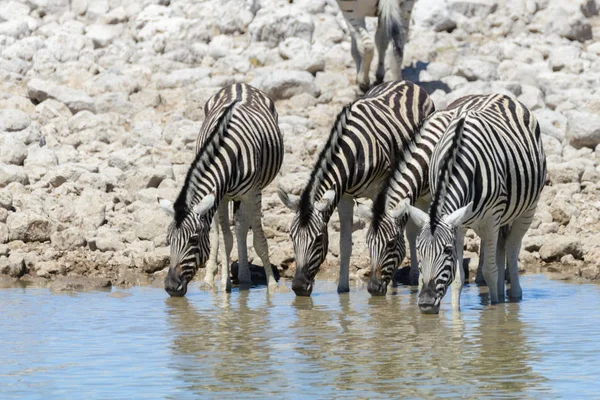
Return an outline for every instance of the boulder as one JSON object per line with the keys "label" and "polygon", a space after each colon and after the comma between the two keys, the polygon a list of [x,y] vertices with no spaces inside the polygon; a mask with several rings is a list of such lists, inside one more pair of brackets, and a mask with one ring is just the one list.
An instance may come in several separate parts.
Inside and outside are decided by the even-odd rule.
{"label": "boulder", "polygon": [[574,110],[567,112],[567,117],[568,121],[566,137],[570,145],[576,148],[580,148],[584,147],[595,148],[600,142],[600,116],[596,114]]}
{"label": "boulder", "polygon": [[100,48],[105,47],[111,43],[115,39],[119,37],[123,32],[123,25],[117,25],[94,24],[87,27],[86,32],[86,36],[92,40],[95,48]]}
{"label": "boulder", "polygon": [[464,15],[468,17],[473,17],[484,18],[496,11],[498,4],[496,0],[449,0],[449,4],[450,10]]}
{"label": "boulder", "polygon": [[168,227],[171,222],[172,218],[167,216],[159,207],[157,202],[156,205],[141,209],[135,212],[135,219],[136,223],[134,227],[137,237],[141,240],[152,240],[166,233]]}
{"label": "boulder", "polygon": [[83,110],[87,110],[95,112],[95,107],[93,99],[85,92],[56,84],[52,82],[34,78],[29,81],[27,85],[27,90],[29,98],[36,104],[41,102],[49,98],[55,99],[65,104],[73,114],[75,114]]}
{"label": "boulder", "polygon": [[14,165],[9,165],[4,163],[0,163],[0,187],[4,187],[13,182],[17,182],[23,185],[29,184],[28,176],[23,167]]}
{"label": "boulder", "polygon": [[248,28],[250,36],[253,41],[266,41],[271,47],[275,47],[281,42],[290,37],[298,37],[311,42],[315,26],[313,21],[311,15],[292,6],[287,5],[273,9],[263,8],[259,10]]}
{"label": "boulder", "polygon": [[9,236],[10,240],[20,240],[24,242],[42,242],[50,240],[50,236],[52,228],[52,224],[48,218],[28,210],[25,210],[20,212],[12,213],[7,217],[7,224],[9,231]]}
{"label": "boulder", "polygon": [[61,231],[57,231],[51,234],[50,238],[53,248],[63,251],[71,251],[83,247],[87,244],[83,232],[79,229],[74,227],[70,227],[66,229]]}
{"label": "boulder", "polygon": [[564,256],[570,254],[576,259],[582,259],[583,255],[580,239],[575,237],[553,235],[545,238],[544,243],[539,250],[540,257],[543,261],[548,262],[559,261]]}
{"label": "boulder", "polygon": [[288,99],[295,95],[306,92],[317,98],[320,93],[315,84],[313,75],[305,71],[299,71],[273,70],[269,69],[258,72],[251,84],[252,85],[262,90],[274,100]]}
{"label": "boulder", "polygon": [[17,139],[14,135],[9,134],[0,135],[0,162],[7,164],[16,165],[23,165],[28,153],[27,148],[23,142]]}
{"label": "boulder", "polygon": [[420,0],[415,3],[412,12],[412,21],[415,27],[422,28],[426,30],[432,29],[437,32],[446,31],[451,31],[456,28],[457,24],[453,17],[447,0]]}
{"label": "boulder", "polygon": [[549,109],[543,108],[534,111],[534,114],[539,124],[540,128],[542,134],[551,136],[561,142],[562,142],[565,137],[567,129],[567,118],[561,114],[555,111]]}
{"label": "boulder", "polygon": [[0,131],[5,131],[9,132],[16,131],[20,131],[26,129],[30,125],[31,121],[28,115],[24,112],[20,110],[16,109],[4,109],[0,111]]}

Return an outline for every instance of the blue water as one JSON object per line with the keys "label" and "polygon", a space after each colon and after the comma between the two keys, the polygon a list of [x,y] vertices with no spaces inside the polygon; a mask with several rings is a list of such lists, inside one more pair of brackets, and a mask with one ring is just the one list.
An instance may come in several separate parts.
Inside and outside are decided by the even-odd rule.
{"label": "blue water", "polygon": [[271,294],[261,287],[245,292],[224,293],[199,291],[197,284],[190,287],[187,298],[169,298],[162,289],[143,287],[120,290],[55,294],[46,289],[0,289],[0,399],[177,399],[249,397],[256,398],[463,398],[596,398],[600,397],[600,287],[592,284],[576,284],[554,281],[540,275],[522,277],[524,301],[488,306],[487,295],[474,286],[467,286],[462,295],[462,313],[452,313],[448,298],[437,316],[419,314],[415,294],[410,288],[398,287],[385,297],[372,298],[364,289],[354,289],[350,294],[338,295],[333,282],[317,282],[312,298],[298,298],[285,288]]}

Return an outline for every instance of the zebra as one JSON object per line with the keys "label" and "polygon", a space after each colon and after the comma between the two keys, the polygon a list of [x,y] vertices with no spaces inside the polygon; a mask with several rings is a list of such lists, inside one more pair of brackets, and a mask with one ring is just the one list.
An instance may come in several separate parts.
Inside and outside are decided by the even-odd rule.
{"label": "zebra", "polygon": [[416,205],[424,211],[430,204],[429,177],[429,165],[434,148],[452,120],[456,117],[458,108],[466,99],[462,98],[453,102],[444,110],[434,112],[424,120],[421,128],[395,157],[394,170],[384,182],[374,200],[371,209],[361,204],[357,208],[357,215],[370,223],[366,238],[372,265],[371,274],[367,289],[373,295],[385,295],[389,284],[398,266],[405,257],[406,249],[404,238],[405,227],[411,253],[411,265],[409,279],[410,285],[417,285],[419,273],[416,251],[416,241],[419,231],[406,214],[406,204]]}
{"label": "zebra", "polygon": [[[504,265],[508,264],[511,286],[509,294],[510,298],[522,298],[522,292],[518,275],[518,256],[522,239],[531,224],[545,180],[546,162],[539,126],[533,114],[521,103],[501,94],[469,96],[459,110],[458,117],[454,119],[435,148],[429,170],[429,177],[433,198],[428,214],[413,206],[407,205],[410,218],[422,229],[416,242],[421,274],[418,304],[422,313],[438,313],[441,300],[452,283],[452,309],[460,309],[460,293],[464,284],[462,261],[464,237],[467,228],[472,228],[481,238],[481,253],[484,258],[483,271],[492,304],[504,298]],[[506,234],[499,234],[502,229],[507,229]]]}
{"label": "zebra", "polygon": [[[217,212],[225,250],[225,259],[221,274],[222,288],[229,292],[231,288],[229,259],[233,244],[233,239],[229,226],[229,201],[239,202],[239,210],[234,214],[237,245],[240,265],[239,274],[240,288],[246,288],[251,284],[246,241],[250,224],[254,233],[254,247],[263,263],[269,286],[276,284],[270,265],[267,241],[262,228],[261,215],[261,192],[278,174],[283,158],[283,139],[278,126],[278,116],[273,101],[261,91],[249,85],[239,83],[224,88],[208,100],[204,108],[206,117],[202,125],[198,141],[199,149],[188,171],[183,186],[175,203],[165,199],[158,199],[162,209],[173,218],[168,228],[167,238],[170,245],[170,267],[165,282],[165,289],[172,296],[185,296],[187,285],[199,268],[203,267],[209,258],[209,267],[216,266],[219,231],[209,237],[211,222]],[[209,268],[210,280],[214,279],[214,269]]]}
{"label": "zebra", "polygon": [[391,168],[391,154],[410,140],[420,125],[422,120],[434,111],[433,103],[425,91],[413,83],[404,81],[392,81],[374,87],[361,98],[345,106],[337,117],[327,141],[312,171],[308,183],[300,196],[291,195],[280,188],[278,193],[282,203],[295,212],[290,229],[296,260],[296,270],[292,285],[294,292],[300,296],[310,296],[314,279],[327,254],[328,244],[327,224],[337,205],[340,219],[340,273],[338,292],[349,292],[349,264],[352,246],[353,198],[373,196]]}
{"label": "zebra", "polygon": [[356,80],[362,92],[366,92],[370,86],[369,74],[374,50],[374,43],[366,28],[365,17],[379,17],[375,37],[375,43],[378,53],[378,60],[375,85],[382,83],[385,75],[385,54],[391,39],[395,58],[393,69],[394,78],[401,81],[402,77],[401,67],[403,58],[404,46],[406,41],[401,10],[401,3],[409,3],[411,0],[336,0],[339,6],[351,35],[351,52],[356,65],[357,76]]}

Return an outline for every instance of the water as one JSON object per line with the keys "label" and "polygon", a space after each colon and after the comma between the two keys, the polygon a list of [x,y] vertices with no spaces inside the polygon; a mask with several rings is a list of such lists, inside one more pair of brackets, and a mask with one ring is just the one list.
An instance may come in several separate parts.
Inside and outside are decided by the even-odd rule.
{"label": "water", "polygon": [[385,297],[372,298],[363,288],[338,296],[333,282],[317,282],[312,298],[299,298],[287,291],[267,295],[265,287],[230,294],[203,292],[191,284],[187,298],[169,298],[162,289],[139,287],[124,291],[54,294],[45,289],[0,289],[0,399],[114,399],[174,399],[246,397],[303,398],[532,398],[597,397],[600,390],[600,287],[592,284],[570,284],[536,276],[523,277],[524,301],[488,306],[486,295],[474,286],[466,287],[462,297],[463,310],[459,315],[451,313],[448,296],[438,316],[419,314],[414,292],[401,286]]}

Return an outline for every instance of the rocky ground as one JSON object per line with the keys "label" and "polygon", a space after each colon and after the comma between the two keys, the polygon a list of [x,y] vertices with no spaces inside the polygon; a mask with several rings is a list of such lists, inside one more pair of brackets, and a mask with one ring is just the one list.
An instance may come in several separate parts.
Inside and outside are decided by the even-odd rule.
{"label": "rocky ground", "polygon": [[[281,175],[266,191],[263,200],[265,229],[270,241],[272,259],[286,276],[293,270],[293,253],[287,232],[292,215],[281,205],[275,192],[277,184],[299,193],[338,110],[357,95],[347,27],[333,0],[213,0],[139,0],[3,0],[0,9],[0,239],[0,285],[16,280],[64,289],[105,285],[160,284],[169,260],[165,237],[168,219],[158,208],[155,197],[175,198],[193,154],[206,100],[226,84],[246,81],[262,89],[275,99],[287,150]],[[534,224],[524,242],[521,259],[524,270],[557,270],[562,278],[600,279],[600,42],[600,18],[595,0],[418,0],[413,10],[404,62],[406,78],[419,83],[429,90],[439,110],[463,94],[501,92],[514,96],[533,110],[541,124],[548,161],[548,180]],[[368,269],[364,222],[356,221],[352,277],[358,280]],[[330,253],[322,276],[336,276],[339,226],[335,216],[330,229]],[[471,234],[466,244],[472,267],[477,263],[478,240]],[[373,32],[377,20],[369,19],[368,27]]]}

